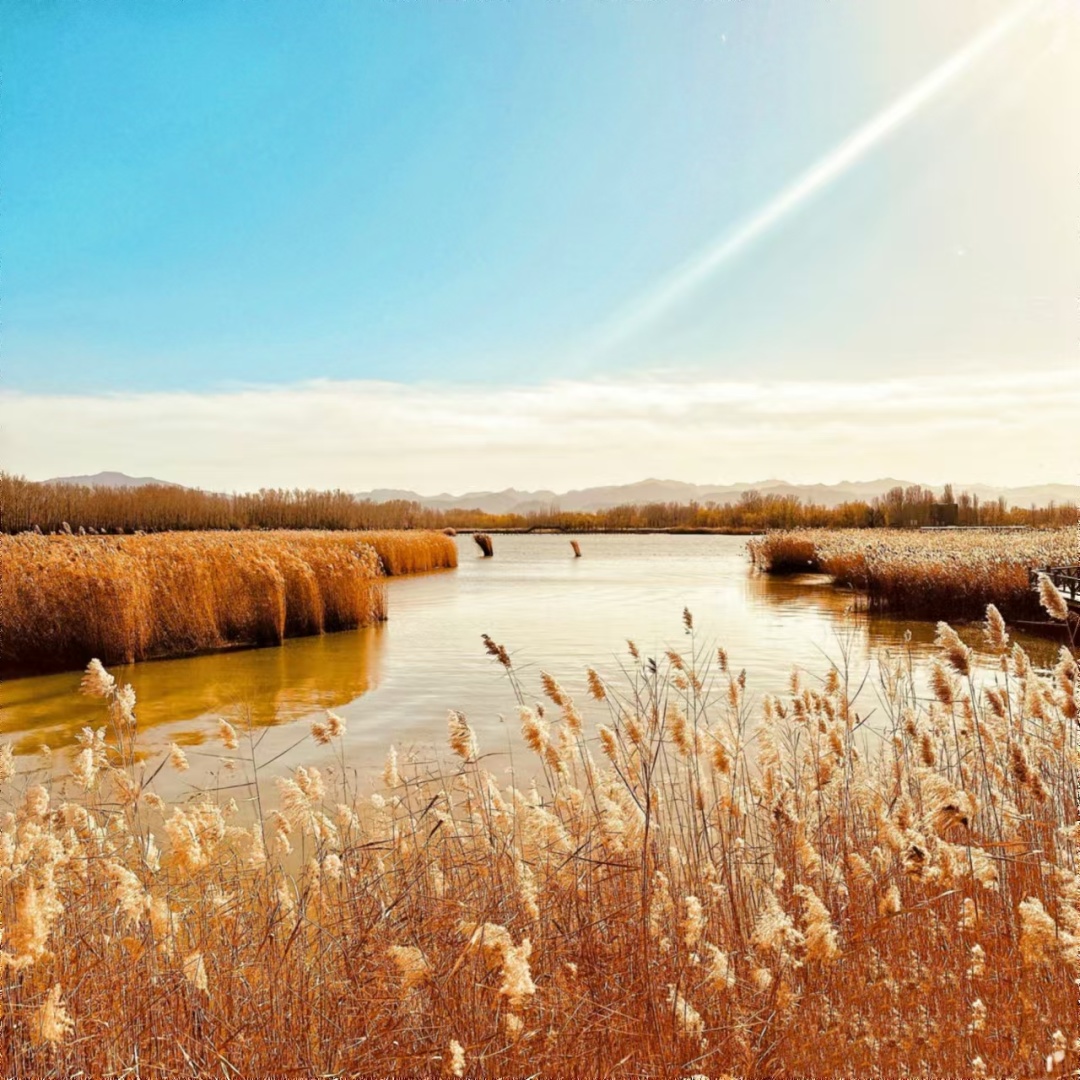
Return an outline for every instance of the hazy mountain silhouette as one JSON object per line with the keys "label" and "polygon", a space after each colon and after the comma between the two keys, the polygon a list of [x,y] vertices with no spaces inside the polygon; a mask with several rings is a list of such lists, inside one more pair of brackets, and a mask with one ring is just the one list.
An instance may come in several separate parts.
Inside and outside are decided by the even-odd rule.
{"label": "hazy mountain silhouette", "polygon": [[[719,505],[737,502],[744,493],[752,490],[767,495],[795,497],[806,503],[833,507],[845,502],[868,500],[885,495],[891,488],[912,486],[914,482],[889,477],[868,481],[844,481],[834,484],[794,484],[778,479],[722,485],[697,484],[652,478],[629,484],[593,487],[560,493],[549,490],[526,491],[510,488],[498,492],[474,491],[459,495],[444,493],[428,496],[406,489],[379,489],[355,494],[379,503],[397,500],[415,502],[432,509],[477,509],[493,514],[545,511],[555,507],[565,511],[597,511],[624,504],[713,502]],[[967,491],[986,503],[1004,496],[1008,505],[1027,506],[1080,501],[1080,485],[1049,484],[1014,487],[955,483],[955,492]],[[150,485],[183,486],[151,477],[133,477],[112,470],[91,475],[53,478],[49,483],[130,488]]]}
{"label": "hazy mountain silhouette", "polygon": [[[432,509],[478,509],[491,513],[525,512],[546,510],[556,506],[563,511],[590,511],[606,509],[623,504],[711,502],[720,504],[737,502],[744,493],[752,490],[769,495],[796,497],[805,503],[834,507],[845,502],[868,500],[883,496],[892,488],[912,486],[914,482],[888,477],[869,481],[844,481],[834,484],[794,484],[778,479],[722,485],[694,484],[670,480],[650,479],[631,484],[586,488],[557,493],[548,490],[522,491],[512,488],[497,492],[469,492],[459,496],[445,493],[426,497],[413,491],[380,489],[358,493],[359,497],[381,502],[397,499],[415,501]],[[1003,496],[1008,504],[1022,506],[1080,501],[1080,485],[1049,484],[1010,488],[981,484],[957,484],[953,485],[955,492],[967,491],[986,503]]]}
{"label": "hazy mountain silhouette", "polygon": [[98,486],[124,488],[132,488],[153,485],[172,487],[183,487],[181,485],[151,477],[132,477],[120,472],[110,471],[106,471],[91,475],[52,478],[45,483],[66,484],[76,486]]}

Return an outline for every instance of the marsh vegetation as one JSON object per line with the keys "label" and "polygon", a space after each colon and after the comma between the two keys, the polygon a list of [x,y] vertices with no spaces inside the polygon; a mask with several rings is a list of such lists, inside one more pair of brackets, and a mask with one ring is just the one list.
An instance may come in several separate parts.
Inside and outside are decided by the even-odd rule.
{"label": "marsh vegetation", "polygon": [[386,617],[385,577],[456,566],[458,548],[452,539],[435,532],[337,532],[283,531],[174,533],[126,536],[40,536],[30,533],[0,537],[0,579],[3,583],[3,602],[0,606],[0,667],[6,674],[79,668],[94,656],[109,664],[181,655],[225,647],[279,644],[286,638],[371,625]]}
{"label": "marsh vegetation", "polygon": [[[0,753],[8,815],[0,836],[7,1008],[0,1055],[6,1075],[231,1074],[514,1075],[1007,1075],[1070,1070],[1078,1050],[1074,980],[1080,973],[1078,665],[1064,649],[1052,671],[1037,671],[991,608],[983,632],[996,669],[978,676],[968,647],[943,623],[930,669],[931,700],[916,693],[911,657],[893,656],[877,676],[888,727],[875,736],[842,664],[751,705],[749,681],[722,649],[704,646],[687,611],[685,648],[651,660],[632,643],[620,674],[587,670],[588,699],[576,701],[547,673],[526,686],[502,644],[485,639],[491,662],[503,669],[529,760],[494,758],[464,714],[449,713],[447,754],[413,761],[391,747],[377,791],[358,790],[340,753],[345,723],[334,713],[311,724],[313,764],[280,775],[276,805],[267,805],[256,783],[167,803],[155,792],[162,776],[188,768],[181,747],[143,754],[133,692],[91,663],[82,688],[100,701],[101,726],[84,732],[63,775],[20,774],[8,749]],[[222,721],[217,734],[221,758],[260,767],[252,735]]]}
{"label": "marsh vegetation", "polygon": [[1040,600],[1030,583],[1029,572],[1049,566],[1080,564],[1080,530],[1075,528],[1008,532],[979,531],[837,530],[799,530],[770,533],[747,544],[755,565],[773,574],[816,572],[831,574],[836,584],[864,595],[870,607],[907,615],[931,618],[978,618],[987,604],[994,603],[1008,619],[1040,618]]}

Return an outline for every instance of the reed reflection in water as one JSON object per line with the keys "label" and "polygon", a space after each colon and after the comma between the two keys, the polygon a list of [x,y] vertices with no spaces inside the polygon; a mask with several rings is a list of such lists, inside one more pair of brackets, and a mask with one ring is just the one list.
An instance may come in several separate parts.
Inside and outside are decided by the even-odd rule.
{"label": "reed reflection in water", "polygon": [[[129,682],[136,691],[139,729],[170,728],[170,737],[182,745],[199,745],[218,717],[249,722],[257,727],[286,723],[326,709],[342,708],[370,690],[377,683],[382,627],[288,640],[280,647],[222,652],[176,660],[146,662],[111,669],[118,682]],[[14,740],[16,753],[30,752],[43,745],[66,748],[84,726],[96,728],[105,721],[101,702],[78,694],[80,672],[9,681],[0,686],[0,737]]]}

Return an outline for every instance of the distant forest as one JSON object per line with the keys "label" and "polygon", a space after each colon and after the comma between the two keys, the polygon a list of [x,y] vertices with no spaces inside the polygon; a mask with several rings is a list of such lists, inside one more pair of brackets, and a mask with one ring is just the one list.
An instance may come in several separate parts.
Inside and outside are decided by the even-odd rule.
{"label": "distant forest", "polygon": [[161,485],[126,488],[40,483],[0,472],[0,531],[10,533],[37,530],[47,533],[65,531],[107,532],[226,529],[459,529],[508,530],[557,529],[580,532],[619,530],[709,530],[747,532],[803,527],[871,528],[876,527],[921,527],[936,524],[1051,527],[1077,524],[1080,517],[1076,503],[1009,508],[1003,499],[981,503],[978,497],[946,487],[943,497],[923,486],[895,487],[883,497],[828,507],[804,503],[796,497],[744,492],[737,501],[725,503],[654,503],[618,506],[593,512],[561,511],[557,505],[527,513],[490,514],[479,510],[434,510],[410,501],[372,502],[343,491],[267,490],[244,494],[225,494]]}

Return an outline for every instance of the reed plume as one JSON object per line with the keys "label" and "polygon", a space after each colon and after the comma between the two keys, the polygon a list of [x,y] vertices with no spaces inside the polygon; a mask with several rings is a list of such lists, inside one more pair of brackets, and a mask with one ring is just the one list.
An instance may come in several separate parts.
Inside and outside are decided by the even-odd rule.
{"label": "reed plume", "polygon": [[[83,680],[103,716],[46,777],[36,763],[1,747],[0,893],[7,1022],[0,1026],[0,1057],[5,1075],[217,1075],[690,1076],[912,1075],[933,1060],[936,1075],[1030,1075],[1072,1066],[1080,937],[1075,778],[1080,767],[1074,658],[1064,653],[1047,673],[1015,649],[1004,670],[980,668],[942,625],[934,699],[925,700],[925,674],[885,657],[874,731],[853,719],[863,708],[847,677],[800,678],[753,710],[750,680],[717,670],[696,629],[690,647],[606,676],[580,712],[580,730],[522,708],[523,735],[540,756],[489,772],[465,715],[449,713],[447,757],[388,755],[380,789],[357,792],[354,770],[340,770],[344,725],[330,713],[310,733],[311,764],[278,771],[276,799],[255,779],[168,802],[156,788],[179,766],[175,745],[146,742],[132,693],[94,663]],[[519,702],[525,691],[504,647],[485,642]],[[564,686],[547,674],[537,684],[561,712],[576,709]]]}

